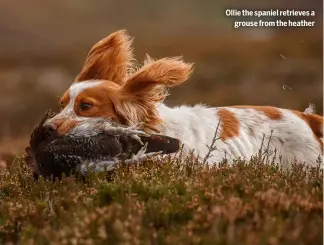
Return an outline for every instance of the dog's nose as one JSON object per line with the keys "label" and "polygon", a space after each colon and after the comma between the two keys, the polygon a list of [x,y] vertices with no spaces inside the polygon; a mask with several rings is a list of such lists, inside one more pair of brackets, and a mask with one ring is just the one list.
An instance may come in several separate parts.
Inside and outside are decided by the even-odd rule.
{"label": "dog's nose", "polygon": [[56,124],[48,122],[47,124],[46,122],[43,126],[44,128],[50,132],[54,132],[58,130],[58,126]]}

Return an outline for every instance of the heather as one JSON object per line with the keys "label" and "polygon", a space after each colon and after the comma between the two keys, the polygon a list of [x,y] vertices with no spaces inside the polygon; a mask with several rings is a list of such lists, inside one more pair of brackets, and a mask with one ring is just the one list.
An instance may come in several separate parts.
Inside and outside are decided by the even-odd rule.
{"label": "heather", "polygon": [[17,158],[8,170],[2,170],[0,178],[0,244],[295,244],[321,244],[323,231],[323,172],[320,167],[308,167],[297,163],[287,170],[274,163],[265,164],[265,158],[260,155],[248,161],[238,160],[232,165],[222,162],[211,167],[188,158],[183,164],[176,158],[169,158],[162,160],[150,160],[136,166],[120,167],[114,174],[93,174],[84,179],[77,176],[64,177],[60,180],[34,179],[32,171],[21,158]]}

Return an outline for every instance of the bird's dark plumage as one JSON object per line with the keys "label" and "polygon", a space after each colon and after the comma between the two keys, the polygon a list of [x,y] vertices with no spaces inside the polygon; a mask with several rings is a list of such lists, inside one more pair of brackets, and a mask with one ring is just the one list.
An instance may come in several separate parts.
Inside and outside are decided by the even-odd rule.
{"label": "bird's dark plumage", "polygon": [[[158,135],[147,135],[142,132],[119,126],[105,126],[105,121],[101,120],[89,120],[88,126],[72,132],[63,136],[59,136],[56,132],[42,126],[47,119],[54,117],[53,113],[48,112],[40,123],[33,132],[30,139],[30,144],[26,149],[27,156],[26,157],[27,162],[33,166],[37,174],[47,177],[51,176],[55,177],[59,177],[63,174],[68,175],[75,172],[80,167],[84,175],[87,171],[86,165],[91,166],[94,171],[101,171],[106,167],[113,169],[117,162],[122,161],[137,160],[143,158],[149,154],[160,152],[163,154],[175,153],[180,149],[180,141],[170,137]],[[134,156],[139,155],[138,157],[133,158]]]}

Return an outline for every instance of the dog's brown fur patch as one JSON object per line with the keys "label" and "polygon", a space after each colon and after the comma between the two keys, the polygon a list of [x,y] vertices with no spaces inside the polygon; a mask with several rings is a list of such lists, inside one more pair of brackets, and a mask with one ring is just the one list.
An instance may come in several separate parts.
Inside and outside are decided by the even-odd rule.
{"label": "dog's brown fur patch", "polygon": [[239,122],[238,120],[233,113],[228,110],[224,108],[217,110],[217,114],[220,120],[221,129],[220,134],[220,138],[223,140],[225,140],[239,135]]}
{"label": "dog's brown fur patch", "polygon": [[292,110],[293,113],[305,121],[312,130],[315,138],[319,143],[323,152],[323,140],[322,142],[323,134],[323,125],[324,119],[322,116],[314,114],[306,114],[298,111]]}

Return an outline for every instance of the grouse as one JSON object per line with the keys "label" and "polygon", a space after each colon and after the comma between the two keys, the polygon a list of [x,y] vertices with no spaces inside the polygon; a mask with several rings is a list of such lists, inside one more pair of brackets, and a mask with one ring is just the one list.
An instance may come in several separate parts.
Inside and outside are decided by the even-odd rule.
{"label": "grouse", "polygon": [[89,172],[95,172],[110,171],[116,168],[117,164],[121,162],[129,164],[161,154],[168,154],[177,152],[180,148],[180,141],[170,137],[156,134],[150,135],[130,127],[126,127],[98,118],[92,118],[76,127],[69,133],[62,136],[58,135],[56,131],[50,130],[43,126],[44,122],[55,115],[53,112],[47,112],[41,122],[34,130],[31,135],[29,145],[26,149],[26,162],[32,166],[36,176],[53,177],[61,177],[63,174],[68,175],[79,172],[84,176]]}

